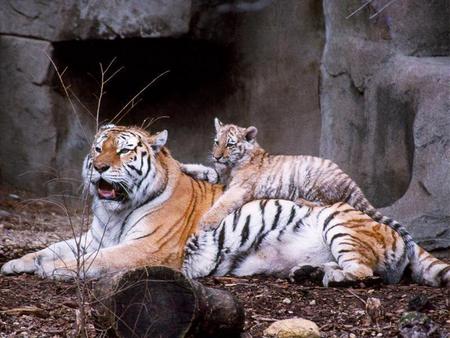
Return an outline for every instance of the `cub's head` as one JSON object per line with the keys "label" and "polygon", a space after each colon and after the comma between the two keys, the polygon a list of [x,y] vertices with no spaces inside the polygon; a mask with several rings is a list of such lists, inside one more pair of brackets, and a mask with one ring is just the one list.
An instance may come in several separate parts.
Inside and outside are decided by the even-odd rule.
{"label": "cub's head", "polygon": [[126,206],[139,204],[161,188],[161,184],[164,180],[158,162],[158,157],[168,153],[163,147],[167,140],[167,131],[165,130],[155,135],[151,135],[144,130],[136,127],[130,127],[107,125],[100,129],[96,136],[91,149],[84,162],[83,169],[83,178],[86,186],[97,201],[101,201],[106,208],[113,210],[120,210]]}
{"label": "cub's head", "polygon": [[246,157],[253,148],[257,145],[256,140],[257,128],[252,126],[244,128],[231,124],[222,124],[216,117],[214,121],[216,132],[212,154],[213,160],[215,163],[225,165],[231,167],[237,164],[242,159]]}

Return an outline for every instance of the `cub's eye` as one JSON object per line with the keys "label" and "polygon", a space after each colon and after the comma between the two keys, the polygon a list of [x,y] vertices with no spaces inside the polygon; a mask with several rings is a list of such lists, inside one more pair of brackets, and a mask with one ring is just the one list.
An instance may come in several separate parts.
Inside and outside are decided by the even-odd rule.
{"label": "cub's eye", "polygon": [[132,150],[128,149],[124,148],[125,149],[121,149],[118,153],[119,155],[123,155],[128,153]]}
{"label": "cub's eye", "polygon": [[231,147],[235,146],[235,142],[228,142],[226,146],[230,148]]}
{"label": "cub's eye", "polygon": [[95,151],[99,153],[101,152],[101,148],[99,147],[95,147]]}
{"label": "cub's eye", "polygon": [[219,143],[218,139],[214,139],[214,143],[216,146],[220,144]]}

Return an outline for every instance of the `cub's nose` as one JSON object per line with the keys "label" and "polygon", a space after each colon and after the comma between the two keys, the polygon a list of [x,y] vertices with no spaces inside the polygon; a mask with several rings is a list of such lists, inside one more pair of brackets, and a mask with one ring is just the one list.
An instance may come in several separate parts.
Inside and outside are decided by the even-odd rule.
{"label": "cub's nose", "polygon": [[223,157],[219,155],[220,156],[217,156],[213,155],[213,159],[216,161],[218,161]]}
{"label": "cub's nose", "polygon": [[107,164],[95,164],[94,166],[96,170],[100,173],[102,173],[109,169],[111,167]]}

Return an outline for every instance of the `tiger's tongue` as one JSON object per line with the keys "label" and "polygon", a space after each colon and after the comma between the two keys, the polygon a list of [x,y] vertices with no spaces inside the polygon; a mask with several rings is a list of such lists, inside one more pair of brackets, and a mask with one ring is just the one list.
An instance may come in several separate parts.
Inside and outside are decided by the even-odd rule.
{"label": "tiger's tongue", "polygon": [[116,193],[114,189],[105,189],[99,188],[98,190],[98,194],[103,198],[112,199],[116,198]]}
{"label": "tiger's tongue", "polygon": [[98,193],[101,198],[109,199],[113,199],[116,198],[116,192],[112,184],[110,184],[107,182],[102,180],[99,185],[98,188]]}

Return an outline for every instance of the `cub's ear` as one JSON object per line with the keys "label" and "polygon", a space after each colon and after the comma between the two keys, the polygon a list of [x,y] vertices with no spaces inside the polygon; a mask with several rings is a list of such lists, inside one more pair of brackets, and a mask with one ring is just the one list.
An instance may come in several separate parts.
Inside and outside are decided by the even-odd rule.
{"label": "cub's ear", "polygon": [[219,131],[220,127],[224,126],[223,125],[223,123],[216,117],[215,116],[214,122],[215,128],[217,133]]}
{"label": "cub's ear", "polygon": [[158,151],[166,144],[168,136],[168,132],[167,130],[163,130],[154,136],[153,141],[151,145],[152,149],[156,152],[160,152]]}
{"label": "cub's ear", "polygon": [[251,127],[246,128],[245,132],[245,136],[246,140],[250,142],[255,140],[257,133],[257,128],[253,126],[249,126]]}

